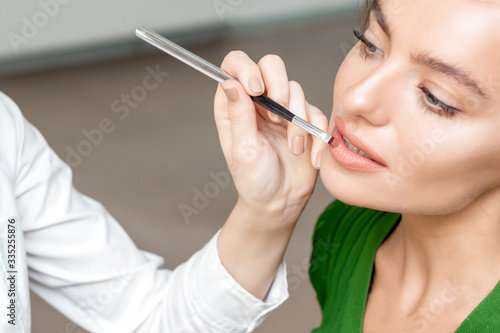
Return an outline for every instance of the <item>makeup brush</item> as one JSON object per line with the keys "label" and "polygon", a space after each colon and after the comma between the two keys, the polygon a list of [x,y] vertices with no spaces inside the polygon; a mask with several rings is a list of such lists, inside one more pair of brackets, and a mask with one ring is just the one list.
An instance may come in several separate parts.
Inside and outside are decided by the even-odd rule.
{"label": "makeup brush", "polygon": [[[140,27],[136,29],[136,35],[140,38],[183,62],[215,80],[220,83],[234,78],[225,73],[218,67],[167,39],[148,28]],[[331,144],[333,140],[332,136],[294,114],[271,99],[263,95],[258,96],[250,96],[253,102],[289,121],[327,144]]]}

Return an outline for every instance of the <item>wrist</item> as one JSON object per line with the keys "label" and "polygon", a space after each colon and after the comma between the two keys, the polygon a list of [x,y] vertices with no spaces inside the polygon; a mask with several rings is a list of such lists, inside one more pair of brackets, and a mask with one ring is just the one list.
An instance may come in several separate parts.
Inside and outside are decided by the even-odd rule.
{"label": "wrist", "polygon": [[277,231],[285,229],[293,229],[304,209],[307,203],[307,199],[301,200],[296,200],[293,202],[286,200],[276,200],[267,202],[263,204],[248,202],[240,197],[237,202],[231,214],[239,216],[240,219],[248,221],[252,227],[261,228],[266,231],[276,230]]}
{"label": "wrist", "polygon": [[222,228],[218,238],[217,245],[222,264],[241,286],[260,299],[264,299],[273,281],[279,266],[282,261],[293,231],[296,221],[283,219],[283,212],[277,210],[259,209],[254,209],[239,200]]}

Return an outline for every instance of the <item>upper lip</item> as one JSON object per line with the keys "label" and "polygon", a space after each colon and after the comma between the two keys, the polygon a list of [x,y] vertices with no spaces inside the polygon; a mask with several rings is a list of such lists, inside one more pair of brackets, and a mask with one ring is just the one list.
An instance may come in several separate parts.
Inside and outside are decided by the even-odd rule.
{"label": "upper lip", "polygon": [[376,151],[361,139],[356,136],[351,132],[349,130],[346,126],[343,120],[339,117],[335,115],[334,121],[337,128],[343,137],[347,139],[351,144],[368,155],[371,159],[379,163],[384,166],[386,166],[385,162],[376,152]]}

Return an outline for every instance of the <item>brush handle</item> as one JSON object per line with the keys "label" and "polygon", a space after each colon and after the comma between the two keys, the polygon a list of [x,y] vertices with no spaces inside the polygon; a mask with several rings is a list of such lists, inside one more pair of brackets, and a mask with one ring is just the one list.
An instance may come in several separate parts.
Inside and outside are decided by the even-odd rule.
{"label": "brush handle", "polygon": [[[136,29],[136,35],[142,39],[188,65],[196,69],[220,83],[234,78],[225,73],[218,67],[167,39],[148,28],[140,27]],[[333,140],[332,136],[294,114],[271,99],[263,95],[258,96],[251,96],[253,102],[289,121],[329,145]]]}
{"label": "brush handle", "polygon": [[251,96],[252,101],[259,105],[283,118],[291,122],[302,129],[326,143],[329,144],[333,141],[333,137],[331,135],[299,117],[295,115],[291,112],[276,102],[264,95],[258,96]]}
{"label": "brush handle", "polygon": [[261,96],[250,96],[254,103],[255,103],[274,113],[288,121],[293,122],[293,120],[296,116],[291,112],[276,102],[264,95],[259,95]]}

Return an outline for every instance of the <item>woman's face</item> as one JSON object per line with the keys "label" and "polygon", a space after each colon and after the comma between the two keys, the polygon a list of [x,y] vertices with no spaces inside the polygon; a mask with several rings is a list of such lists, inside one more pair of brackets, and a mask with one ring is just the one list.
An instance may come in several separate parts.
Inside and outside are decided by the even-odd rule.
{"label": "woman's face", "polygon": [[375,2],[368,29],[357,35],[361,40],[347,56],[338,72],[334,89],[334,105],[329,129],[338,138],[341,134],[376,162],[367,159],[349,149],[342,138],[338,147],[326,147],[321,160],[321,176],[324,184],[335,197],[352,204],[384,210],[417,214],[445,214],[457,211],[486,193],[500,192],[500,1],[488,0],[380,0]]}

